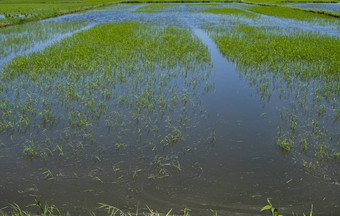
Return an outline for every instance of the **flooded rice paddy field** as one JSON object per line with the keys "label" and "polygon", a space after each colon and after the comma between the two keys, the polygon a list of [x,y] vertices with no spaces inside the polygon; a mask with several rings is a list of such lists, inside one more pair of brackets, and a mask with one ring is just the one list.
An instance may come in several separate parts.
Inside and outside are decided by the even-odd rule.
{"label": "flooded rice paddy field", "polygon": [[57,206],[61,212],[69,212],[73,215],[84,215],[90,212],[102,215],[98,203],[106,203],[127,212],[134,212],[138,208],[146,210],[146,205],[163,212],[173,209],[173,214],[183,214],[182,209],[189,208],[192,215],[213,215],[212,209],[220,215],[268,215],[260,212],[268,197],[282,214],[309,212],[313,203],[315,215],[340,215],[340,131],[339,127],[340,93],[340,42],[339,19],[325,17],[296,19],[274,17],[258,11],[251,6],[239,4],[122,4],[100,10],[91,11],[0,29],[0,67],[0,114],[0,208],[14,202],[24,206],[34,202],[34,198]]}
{"label": "flooded rice paddy field", "polygon": [[332,11],[336,11],[340,12],[340,3],[305,3],[303,4],[290,4],[291,6],[298,7],[306,8],[317,9],[327,10]]}

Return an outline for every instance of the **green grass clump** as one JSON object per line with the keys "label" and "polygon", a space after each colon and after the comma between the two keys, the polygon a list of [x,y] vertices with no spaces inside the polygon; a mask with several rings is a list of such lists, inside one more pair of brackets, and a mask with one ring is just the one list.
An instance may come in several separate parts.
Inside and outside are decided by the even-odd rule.
{"label": "green grass clump", "polygon": [[298,9],[286,7],[274,6],[255,6],[247,8],[249,9],[249,10],[254,12],[271,16],[277,16],[275,17],[294,19],[306,21],[309,21],[319,19],[335,19],[337,18],[331,16],[317,13],[310,12]]}

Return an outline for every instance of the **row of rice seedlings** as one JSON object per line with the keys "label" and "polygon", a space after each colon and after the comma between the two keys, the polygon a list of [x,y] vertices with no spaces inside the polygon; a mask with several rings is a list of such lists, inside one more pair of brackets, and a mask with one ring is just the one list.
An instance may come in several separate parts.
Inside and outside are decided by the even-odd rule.
{"label": "row of rice seedlings", "polygon": [[[130,216],[137,215],[160,216],[164,216],[162,215],[171,216],[189,216],[191,210],[187,208],[182,209],[180,214],[174,213],[173,209],[168,210],[163,212],[159,212],[153,209],[146,205],[145,207],[141,207],[137,205],[136,209],[134,211],[128,210],[130,211],[125,212],[118,208],[114,206],[108,204],[102,203],[98,203],[98,208],[94,211],[90,211],[89,214],[93,216],[100,215],[111,215]],[[17,203],[13,203],[0,210],[0,215],[3,216],[9,215],[20,216],[31,216],[39,214],[41,215],[56,216],[64,215],[55,205],[51,205],[47,203],[43,203],[35,196],[35,203],[26,206],[25,210],[21,207]],[[217,216],[218,215],[217,211],[209,210],[209,215]],[[71,215],[67,210],[66,215],[70,216]],[[33,210],[26,210],[28,208]],[[32,213],[36,211],[37,213]]]}
{"label": "row of rice seedlings", "polygon": [[[275,92],[281,99],[289,101],[287,107],[280,109],[282,120],[278,128],[277,142],[284,153],[293,152],[296,161],[300,163],[308,159],[316,170],[325,162],[338,158],[340,148],[338,112],[340,108],[340,91],[339,86],[340,72],[339,67],[340,47],[339,38],[335,37],[318,35],[307,33],[282,33],[268,31],[264,28],[241,25],[229,28],[215,28],[207,27],[207,29],[224,55],[231,61],[236,63],[243,77],[256,89],[256,93],[267,103]],[[333,169],[328,169],[332,173],[338,169],[335,164]],[[301,151],[303,154],[295,154]]]}
{"label": "row of rice seedlings", "polygon": [[38,22],[30,23],[23,25],[19,25],[0,29],[1,36],[0,37],[0,58],[4,59],[8,56],[12,56],[19,55],[30,49],[34,47],[38,44],[37,49],[39,49],[42,43],[59,37],[56,36],[69,33],[80,29],[86,25],[85,23],[77,22],[57,22],[49,21],[47,22]]}
{"label": "row of rice seedlings", "polygon": [[[168,216],[175,215],[179,216],[179,214],[173,214],[173,209],[168,210],[166,214],[164,213],[160,213],[156,210],[151,209],[148,205],[144,208],[137,205],[136,210],[131,212],[131,210],[126,213],[120,209],[114,206],[108,204],[102,203],[98,203],[98,208],[95,212],[91,211],[90,215],[103,214],[104,212],[108,215],[114,215],[118,214],[121,216],[130,216],[134,215],[136,216],[141,214],[145,215],[154,216],[159,216],[164,215]],[[42,204],[42,202],[35,196],[35,203],[26,207],[37,208],[41,215],[48,215],[52,216],[56,215],[63,215],[60,211],[55,205],[51,205],[47,203]],[[3,209],[0,209],[0,215],[5,216],[9,214],[11,215],[30,216],[33,214],[30,211],[24,210],[17,204],[13,203]],[[268,211],[272,213],[272,215],[277,215],[278,209],[273,206],[269,199],[267,199],[267,205],[263,207],[260,211]],[[189,216],[191,209],[185,208],[181,211],[181,215],[185,216]],[[207,214],[208,215],[218,216],[218,212],[214,210],[210,210]],[[312,216],[313,214],[313,205],[311,205],[311,209],[309,215]],[[71,215],[68,211],[65,215]]]}
{"label": "row of rice seedlings", "polygon": [[133,12],[140,13],[152,13],[167,12],[171,12],[178,11],[180,5],[178,4],[169,4],[167,3],[157,4],[153,3],[155,4],[149,4],[140,8]]}
{"label": "row of rice seedlings", "polygon": [[[245,65],[254,66],[262,70],[267,70],[275,72],[284,71],[291,72],[303,79],[309,79],[318,77],[326,80],[329,76],[336,77],[340,76],[338,59],[340,54],[339,50],[340,46],[338,38],[326,35],[319,35],[307,33],[281,33],[268,31],[265,27],[254,27],[246,25],[240,25],[227,29],[222,28],[218,29],[208,29],[221,50],[223,54],[227,55],[229,60],[239,62]],[[245,52],[240,52],[233,47],[237,47]],[[286,76],[293,76],[287,72]],[[297,69],[292,71],[292,68]],[[249,55],[245,56],[246,53]]]}
{"label": "row of rice seedlings", "polygon": [[237,15],[245,16],[249,18],[256,18],[257,16],[256,14],[245,11],[240,9],[232,8],[210,8],[202,10],[199,12],[206,13],[219,14],[228,15],[239,16]]}
{"label": "row of rice seedlings", "polygon": [[185,8],[186,7],[188,11],[193,12],[200,12],[210,8],[220,8],[221,6],[215,3],[204,3],[200,4],[198,3],[196,4],[185,4]]}
{"label": "row of rice seedlings", "polygon": [[[47,181],[62,181],[63,177],[54,174],[59,170],[51,163],[44,163],[59,161],[66,163],[71,166],[81,160],[87,166],[85,174],[78,174],[83,178],[90,178],[98,184],[118,178],[128,182],[149,179],[153,181],[167,177],[175,170],[179,171],[181,167],[180,156],[185,149],[185,140],[197,139],[188,132],[201,121],[201,96],[210,89],[210,57],[207,49],[191,31],[169,27],[163,28],[146,24],[128,23],[98,25],[87,31],[78,33],[40,52],[33,53],[27,56],[19,56],[5,66],[0,73],[1,80],[0,89],[0,126],[1,136],[11,157],[3,159],[7,161],[15,160],[27,165],[24,159],[45,161],[40,165],[51,172],[40,174],[45,178],[47,174],[56,178]],[[111,169],[110,177],[100,173],[89,173],[91,166],[100,167],[104,170]],[[119,163],[119,167],[112,169],[112,163]],[[26,170],[31,170],[28,162]]]}
{"label": "row of rice seedlings", "polygon": [[273,6],[252,6],[247,8],[250,9],[248,10],[258,13],[282,18],[295,19],[304,21],[325,22],[335,22],[339,19],[338,18],[331,16],[323,14],[316,13],[305,11],[298,9],[289,7]]}

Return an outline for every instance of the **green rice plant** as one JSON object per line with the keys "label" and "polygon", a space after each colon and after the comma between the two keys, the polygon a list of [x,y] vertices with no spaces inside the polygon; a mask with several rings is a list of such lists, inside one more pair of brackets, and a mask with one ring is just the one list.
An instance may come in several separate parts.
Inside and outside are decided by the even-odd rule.
{"label": "green rice plant", "polygon": [[10,205],[1,209],[0,210],[0,215],[3,216],[7,216],[7,213],[5,212],[9,211],[11,215],[18,216],[30,216],[30,213],[21,209],[21,208],[18,204],[14,203],[10,204],[8,204]]}
{"label": "green rice plant", "polygon": [[283,151],[291,151],[294,144],[292,139],[290,138],[286,139],[288,138],[284,138],[282,141],[281,138],[279,138],[278,142]]}
{"label": "green rice plant", "polygon": [[[270,201],[270,199],[267,199],[268,204],[261,209],[261,212],[266,211],[270,211],[271,215],[274,216],[283,216],[283,215],[278,213],[278,209],[274,208],[272,205]],[[312,204],[311,209],[309,216],[312,216],[313,214],[313,206]],[[303,216],[307,216],[304,214],[303,212]],[[294,213],[293,215],[295,215]]]}
{"label": "green rice plant", "polygon": [[48,216],[61,215],[60,211],[54,206],[55,205],[50,206],[46,203],[45,202],[44,206],[38,198],[35,198],[35,204],[32,204],[27,207],[34,206],[35,206],[39,208],[41,212],[41,216]]}
{"label": "green rice plant", "polygon": [[[53,205],[50,206],[46,203],[43,205],[40,200],[36,197],[35,198],[35,203],[33,204],[28,205],[25,207],[38,207],[40,213],[39,214],[39,215],[44,216],[60,216],[61,214],[58,208],[57,208]],[[8,204],[10,205],[1,209],[0,210],[0,215],[3,216],[11,215],[16,216],[32,216],[37,214],[33,214],[29,211],[22,210],[22,209],[18,204],[14,203],[11,204]]]}
{"label": "green rice plant", "polygon": [[113,206],[107,204],[101,203],[97,203],[101,206],[98,208],[101,208],[107,210],[107,214],[111,216],[116,215],[118,213],[120,215],[125,215],[124,212],[117,208]]}
{"label": "green rice plant", "polygon": [[283,215],[278,215],[278,210],[272,206],[272,205],[269,199],[267,199],[268,205],[264,206],[261,210],[262,211],[260,212],[269,210],[271,212],[272,216],[281,216]]}

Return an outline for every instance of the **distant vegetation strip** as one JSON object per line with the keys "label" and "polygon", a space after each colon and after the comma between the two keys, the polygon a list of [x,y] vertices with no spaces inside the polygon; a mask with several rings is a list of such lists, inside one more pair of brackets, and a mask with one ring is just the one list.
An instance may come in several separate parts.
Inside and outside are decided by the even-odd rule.
{"label": "distant vegetation strip", "polygon": [[267,6],[254,6],[249,8],[249,10],[257,13],[284,18],[291,18],[301,20],[305,20],[319,18],[330,19],[328,18],[340,17],[340,13],[334,13],[321,10],[302,10],[299,8],[291,7],[273,6],[269,6],[265,5]]}
{"label": "distant vegetation strip", "polygon": [[166,3],[162,4],[147,4],[147,5],[140,8],[133,12],[152,13],[166,11],[172,10],[176,10],[178,5],[174,4],[169,4]]}
{"label": "distant vegetation strip", "polygon": [[314,18],[327,18],[334,17],[338,18],[340,17],[340,13],[335,11],[330,11],[317,9],[303,8],[288,6],[280,5],[266,4],[260,3],[244,2],[244,3],[253,5],[257,5],[259,7],[254,8],[250,8],[250,10],[256,12],[268,15],[287,18],[293,18],[297,16],[302,17],[301,15],[305,15],[310,16],[306,13],[321,15]]}
{"label": "distant vegetation strip", "polygon": [[[297,10],[314,13],[317,14],[321,14],[327,16],[339,18],[340,17],[340,13],[339,12],[323,10],[319,9],[303,8],[287,6],[281,3],[291,3],[291,2],[285,1],[274,1],[258,0],[260,1],[254,0],[249,1],[235,0],[204,0],[200,1],[194,0],[167,0],[163,1],[159,0],[124,0],[119,3],[215,3],[213,2],[220,3],[243,3],[252,5],[265,6],[277,7],[284,8],[288,8],[288,10],[293,10],[296,12]],[[319,2],[311,1],[291,1],[295,3],[320,3],[320,1]],[[336,3],[340,2],[340,0],[336,0],[338,1],[321,1],[323,3]]]}
{"label": "distant vegetation strip", "polygon": [[297,0],[295,1],[285,1],[265,0],[251,0],[247,1],[241,0],[163,0],[165,1],[159,0],[123,0],[120,2],[125,3],[200,3],[223,2],[231,2],[244,3],[263,4],[269,4],[273,5],[276,4],[295,3],[339,3],[340,1],[340,0],[330,1],[301,1]]}
{"label": "distant vegetation strip", "polygon": [[295,0],[289,0],[287,1],[280,1],[283,3],[339,3],[340,1],[340,0],[330,1],[327,0],[323,1],[322,0],[316,1],[312,1],[314,0],[310,1],[306,0],[307,1]]}
{"label": "distant vegetation strip", "polygon": [[[255,13],[253,13],[239,9],[233,8],[207,8],[207,9],[199,11],[197,11],[195,12],[206,13],[218,14],[235,15],[240,15],[245,16],[251,18],[253,18],[257,16]],[[189,11],[194,12],[196,11],[192,10],[188,9],[190,10]]]}
{"label": "distant vegetation strip", "polygon": [[[41,13],[34,16],[14,17],[6,21],[1,21],[1,18],[0,21],[0,28],[4,28],[4,27],[16,25],[34,21],[37,21],[50,18],[84,11],[113,5],[118,3],[120,2],[114,1],[112,2],[106,2],[98,4],[94,3],[84,6],[84,4],[80,3],[79,2],[79,7],[74,7],[66,9],[62,6],[66,6],[70,3],[64,3],[66,4],[61,3],[53,4],[54,5],[60,5],[61,7],[60,9],[56,9],[50,10],[52,9],[41,10]],[[19,14],[20,13],[30,13],[30,11],[34,11],[33,14],[35,9],[36,8],[29,8],[29,4],[0,4],[2,8],[1,7],[0,13],[2,9],[2,11],[6,11],[5,5],[8,6],[10,5],[20,9],[18,9]],[[37,4],[38,5],[44,6],[45,7],[52,4],[48,4],[40,3],[42,4]],[[23,5],[28,6],[26,10],[25,7],[20,7],[22,8],[18,7]],[[8,11],[8,16],[12,16],[10,11]],[[36,7],[37,10],[40,7]],[[31,5],[37,5],[33,4]],[[2,12],[5,13],[7,12]]]}

